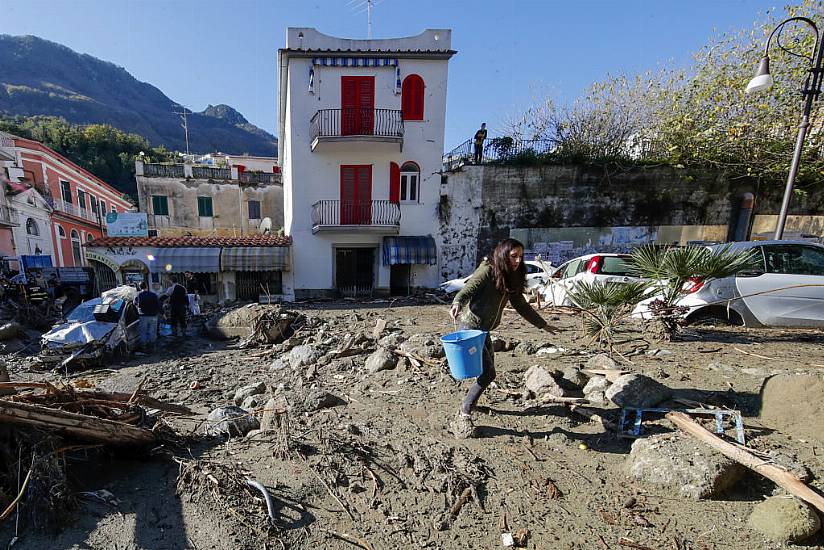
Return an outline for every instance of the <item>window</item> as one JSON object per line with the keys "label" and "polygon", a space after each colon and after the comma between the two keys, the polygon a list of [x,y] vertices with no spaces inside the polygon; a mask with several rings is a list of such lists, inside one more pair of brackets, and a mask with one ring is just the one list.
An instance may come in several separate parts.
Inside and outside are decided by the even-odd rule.
{"label": "window", "polygon": [[197,198],[198,204],[198,215],[201,217],[213,217],[213,208],[212,197],[206,197],[200,196]]}
{"label": "window", "polygon": [[415,120],[419,121],[424,119],[424,81],[418,74],[411,74],[404,79],[402,85],[402,112],[404,121]]}
{"label": "window", "polygon": [[91,242],[93,239],[93,235],[90,233],[89,232],[86,236],[86,238],[87,242]]}
{"label": "window", "polygon": [[413,162],[406,162],[401,166],[400,179],[400,201],[405,202],[419,202],[419,188],[420,170],[417,164]]}
{"label": "window", "polygon": [[261,206],[260,201],[252,200],[248,200],[248,215],[250,220],[255,219],[261,219]]}
{"label": "window", "polygon": [[60,181],[62,200],[71,205],[73,201],[71,192],[70,183],[67,181]]}
{"label": "window", "polygon": [[569,262],[563,271],[562,278],[566,279],[572,277],[578,273],[580,267],[586,264],[581,260],[574,260]]}
{"label": "window", "polygon": [[100,212],[102,217],[105,218],[106,214],[107,214],[106,205],[105,200],[104,202],[101,198],[100,203]]}
{"label": "window", "polygon": [[64,229],[62,226],[58,225],[57,226],[58,230],[58,234],[60,238],[66,238],[66,234]]}
{"label": "window", "polygon": [[152,212],[154,215],[169,216],[168,201],[168,196],[160,196],[154,195],[151,197],[152,201]]}
{"label": "window", "polygon": [[86,193],[78,188],[77,192],[78,202],[79,207],[83,209],[86,209]]}
{"label": "window", "polygon": [[74,264],[74,267],[78,267],[82,266],[81,243],[79,235],[76,230],[71,230],[71,241]]}
{"label": "window", "polygon": [[824,276],[824,249],[818,247],[792,244],[783,244],[779,245],[765,245],[763,249],[766,262],[766,271],[769,273]]}
{"label": "window", "polygon": [[26,222],[26,231],[28,235],[36,236],[40,235],[39,231],[39,227],[36,221],[32,218],[28,218]]}
{"label": "window", "polygon": [[113,204],[111,207],[111,213],[117,213],[117,210],[115,206]]}
{"label": "window", "polygon": [[95,214],[96,216],[99,212],[98,207],[98,203],[96,197],[89,195],[90,207],[91,212]]}

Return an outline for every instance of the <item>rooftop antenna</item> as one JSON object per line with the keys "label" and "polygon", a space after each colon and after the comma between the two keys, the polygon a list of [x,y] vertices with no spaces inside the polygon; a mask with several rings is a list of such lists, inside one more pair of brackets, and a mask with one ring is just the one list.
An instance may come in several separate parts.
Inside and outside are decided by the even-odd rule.
{"label": "rooftop antenna", "polygon": [[348,6],[359,15],[365,11],[367,14],[367,37],[370,41],[372,38],[372,9],[376,6],[383,2],[383,0],[349,0]]}
{"label": "rooftop antenna", "polygon": [[184,130],[185,134],[186,152],[187,158],[190,154],[189,149],[188,122],[187,121],[187,115],[191,113],[186,108],[176,104],[176,107],[180,108],[180,111],[173,111],[173,113],[179,115],[183,122],[181,125]]}

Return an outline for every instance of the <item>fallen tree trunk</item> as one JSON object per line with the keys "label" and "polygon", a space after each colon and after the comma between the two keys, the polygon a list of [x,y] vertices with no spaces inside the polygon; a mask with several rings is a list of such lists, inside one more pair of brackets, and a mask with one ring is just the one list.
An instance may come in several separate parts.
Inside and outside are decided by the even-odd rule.
{"label": "fallen tree trunk", "polygon": [[146,429],[119,422],[32,404],[0,400],[0,423],[5,423],[42,429],[86,440],[112,445],[143,445],[153,443],[156,439],[154,433]]}
{"label": "fallen tree trunk", "polygon": [[747,451],[724,440],[707,430],[689,418],[686,414],[679,412],[669,412],[664,416],[679,428],[697,439],[709,445],[729,458],[766,477],[785,489],[800,499],[817,508],[820,512],[824,512],[824,498],[786,470],[769,463],[753,455]]}

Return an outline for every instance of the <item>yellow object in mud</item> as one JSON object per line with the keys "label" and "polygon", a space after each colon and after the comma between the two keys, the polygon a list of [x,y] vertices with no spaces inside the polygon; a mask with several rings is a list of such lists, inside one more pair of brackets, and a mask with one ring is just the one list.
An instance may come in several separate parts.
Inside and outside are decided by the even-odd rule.
{"label": "yellow object in mud", "polygon": [[580,443],[578,446],[579,449],[582,450],[586,450],[588,449],[588,445],[585,443]]}

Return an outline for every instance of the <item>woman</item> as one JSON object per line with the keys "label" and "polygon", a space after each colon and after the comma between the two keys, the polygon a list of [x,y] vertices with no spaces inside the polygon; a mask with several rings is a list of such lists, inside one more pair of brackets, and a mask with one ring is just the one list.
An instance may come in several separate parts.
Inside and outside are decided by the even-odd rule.
{"label": "woman", "polygon": [[[450,312],[454,320],[459,321],[461,329],[476,329],[489,332],[499,326],[504,308],[508,300],[522,317],[538,328],[553,334],[559,332],[547,323],[526,301],[523,295],[526,282],[526,268],[523,262],[523,245],[515,239],[505,239],[498,244],[493,253],[491,261],[486,260],[481,264],[454,299]],[[472,437],[474,430],[471,417],[472,410],[480,396],[486,388],[495,378],[494,358],[491,338],[488,334],[484,344],[482,357],[483,371],[469,390],[463,402],[453,427],[454,434],[459,437]]]}

